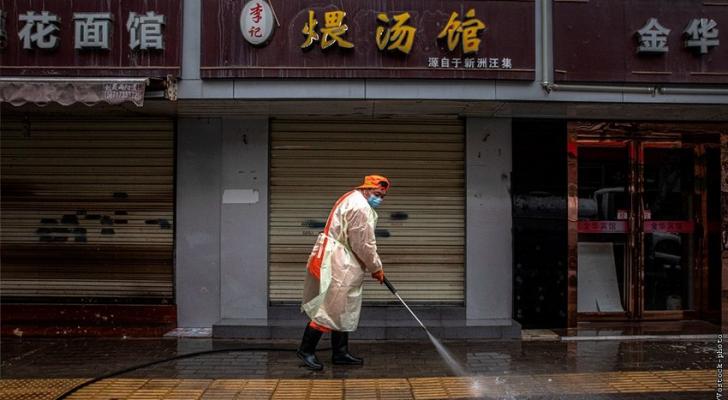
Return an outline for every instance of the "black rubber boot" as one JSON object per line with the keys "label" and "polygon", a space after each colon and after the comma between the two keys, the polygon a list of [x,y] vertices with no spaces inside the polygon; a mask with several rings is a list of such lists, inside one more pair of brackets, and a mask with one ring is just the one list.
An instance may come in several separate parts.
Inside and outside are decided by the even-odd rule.
{"label": "black rubber boot", "polygon": [[303,361],[308,369],[316,371],[319,371],[323,369],[323,364],[316,358],[315,351],[316,347],[322,335],[322,332],[307,325],[306,329],[305,329],[301,344],[296,353],[299,358]]}
{"label": "black rubber boot", "polygon": [[351,355],[348,351],[348,332],[332,331],[331,335],[332,349],[332,363],[338,365],[363,365],[363,359]]}

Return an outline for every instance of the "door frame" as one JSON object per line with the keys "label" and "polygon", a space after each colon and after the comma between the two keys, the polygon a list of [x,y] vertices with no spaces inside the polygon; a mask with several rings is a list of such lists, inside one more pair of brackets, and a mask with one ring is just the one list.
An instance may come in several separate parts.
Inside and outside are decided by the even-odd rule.
{"label": "door frame", "polygon": [[[570,121],[567,125],[567,284],[567,327],[575,327],[580,321],[624,321],[675,320],[705,318],[716,313],[708,309],[708,223],[701,223],[707,220],[707,190],[696,183],[704,181],[706,170],[706,149],[711,148],[720,148],[720,139],[728,134],[725,125],[713,124],[626,122]],[[626,263],[630,263],[625,269],[625,312],[611,313],[577,313],[578,225],[578,147],[626,147],[628,154],[628,190],[629,202]],[[693,276],[694,310],[644,310],[644,239],[644,148],[693,148],[695,185],[693,191],[695,210],[691,216],[697,229],[694,233],[697,243],[693,246]],[[722,270],[728,270],[724,256]],[[728,285],[723,281],[723,289]]]}

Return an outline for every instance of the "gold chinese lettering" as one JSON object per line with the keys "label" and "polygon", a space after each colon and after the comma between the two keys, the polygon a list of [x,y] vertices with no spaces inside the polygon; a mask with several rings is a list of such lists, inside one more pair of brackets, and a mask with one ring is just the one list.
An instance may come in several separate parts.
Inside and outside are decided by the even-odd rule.
{"label": "gold chinese lettering", "polygon": [[318,22],[315,18],[314,11],[309,9],[309,18],[302,31],[303,34],[306,35],[306,39],[300,47],[305,49],[312,45],[314,42],[319,40],[319,36],[315,29],[316,25],[317,27]]}
{"label": "gold chinese lettering", "polygon": [[[406,54],[410,54],[414,40],[417,28],[410,26],[404,24],[410,19],[410,14],[406,12],[393,16],[392,18],[396,23],[391,27],[378,26],[376,30],[376,42],[379,49],[396,50]],[[390,19],[388,15],[384,13],[379,13],[377,18],[381,23],[390,24]]]}
{"label": "gold chinese lettering", "polygon": [[354,44],[343,39],[341,35],[345,34],[348,29],[347,25],[343,24],[343,20],[346,15],[344,11],[325,12],[325,27],[321,28],[322,37],[321,44],[322,49],[326,49],[335,43],[340,47],[347,48],[353,48]]}
{"label": "gold chinese lettering", "polygon": [[438,35],[438,39],[447,38],[447,46],[450,51],[454,51],[460,42],[464,54],[475,53],[479,50],[481,41],[478,37],[479,32],[485,29],[486,25],[480,20],[475,17],[475,9],[469,9],[465,15],[467,19],[463,22],[458,19],[459,14],[456,12],[452,12],[451,17],[443,29]]}
{"label": "gold chinese lettering", "polygon": [[461,21],[456,18],[460,15],[456,12],[452,12],[451,16],[448,22],[443,29],[439,34],[437,38],[440,39],[447,37],[447,46],[450,51],[452,51],[456,48],[460,38],[460,29]]}
{"label": "gold chinese lettering", "polygon": [[476,53],[479,49],[481,41],[478,37],[479,31],[483,30],[487,27],[483,22],[475,17],[475,9],[470,9],[466,14],[467,20],[461,25],[462,33],[462,43],[463,53],[467,54],[470,53]]}
{"label": "gold chinese lettering", "polygon": [[353,48],[354,44],[345,40],[341,36],[345,34],[348,29],[347,25],[342,23],[346,14],[344,11],[339,11],[325,12],[324,17],[325,22],[324,27],[320,27],[321,38],[315,29],[318,24],[313,10],[309,10],[309,18],[301,32],[307,37],[304,42],[300,47],[304,49],[309,47],[316,41],[320,41],[322,49],[326,49],[334,44],[344,48]]}

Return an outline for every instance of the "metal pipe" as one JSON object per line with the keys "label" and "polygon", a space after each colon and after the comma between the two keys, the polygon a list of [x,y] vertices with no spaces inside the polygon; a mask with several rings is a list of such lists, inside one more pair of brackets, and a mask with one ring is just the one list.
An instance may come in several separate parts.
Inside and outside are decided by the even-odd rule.
{"label": "metal pipe", "polygon": [[605,85],[589,85],[565,84],[543,83],[544,88],[547,92],[556,91],[596,92],[617,93],[645,94],[654,95],[656,94],[656,87],[652,86],[627,86]]}
{"label": "metal pipe", "polygon": [[540,2],[541,6],[541,55],[542,77],[542,85],[546,88],[551,84],[552,80],[551,78],[553,67],[551,60],[551,29],[551,20],[550,16],[551,6],[551,0],[543,0]]}
{"label": "metal pipe", "polygon": [[547,92],[556,91],[600,92],[617,93],[646,94],[654,96],[658,93],[664,95],[713,95],[724,96],[728,95],[728,88],[691,88],[669,87],[643,86],[627,86],[605,85],[588,85],[544,83],[544,88]]}
{"label": "metal pipe", "polygon": [[384,277],[383,282],[387,287],[399,300],[406,308],[425,331],[430,335],[429,331],[416,315],[402,298],[401,298],[396,289],[386,277]]}
{"label": "metal pipe", "polygon": [[620,93],[646,94],[655,95],[657,89],[653,86],[627,86],[603,85],[553,84],[553,72],[552,25],[552,0],[541,0],[541,60],[542,78],[541,85],[547,93],[554,91],[595,92]]}
{"label": "metal pipe", "polygon": [[673,94],[684,94],[707,95],[728,95],[728,88],[689,88],[667,87],[661,87],[658,89],[660,94],[668,95]]}
{"label": "metal pipe", "polygon": [[425,327],[425,326],[416,315],[404,301],[400,296],[399,294],[395,292],[394,294],[406,308],[411,314],[414,318],[427,333],[430,334],[429,330]]}
{"label": "metal pipe", "polygon": [[555,84],[553,76],[552,22],[552,0],[541,0],[541,61],[542,77],[541,84],[544,90],[548,93],[555,91],[592,92],[646,94],[654,96],[657,89],[653,86],[627,86],[603,85]]}

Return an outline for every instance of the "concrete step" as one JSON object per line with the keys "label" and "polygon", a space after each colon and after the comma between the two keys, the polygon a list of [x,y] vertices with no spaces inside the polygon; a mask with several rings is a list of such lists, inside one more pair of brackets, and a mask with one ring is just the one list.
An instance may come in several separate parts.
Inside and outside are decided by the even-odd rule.
{"label": "concrete step", "polygon": [[[224,319],[213,325],[212,334],[214,338],[279,339],[299,339],[308,321],[307,317],[299,311],[298,306],[273,306],[268,309],[268,320],[252,320]],[[467,326],[464,307],[444,306],[413,306],[413,311],[434,336],[444,339],[520,339],[521,327],[515,320],[509,326]],[[373,340],[394,339],[426,339],[427,335],[406,309],[400,306],[364,306],[362,311],[358,329],[352,335],[353,339]]]}

